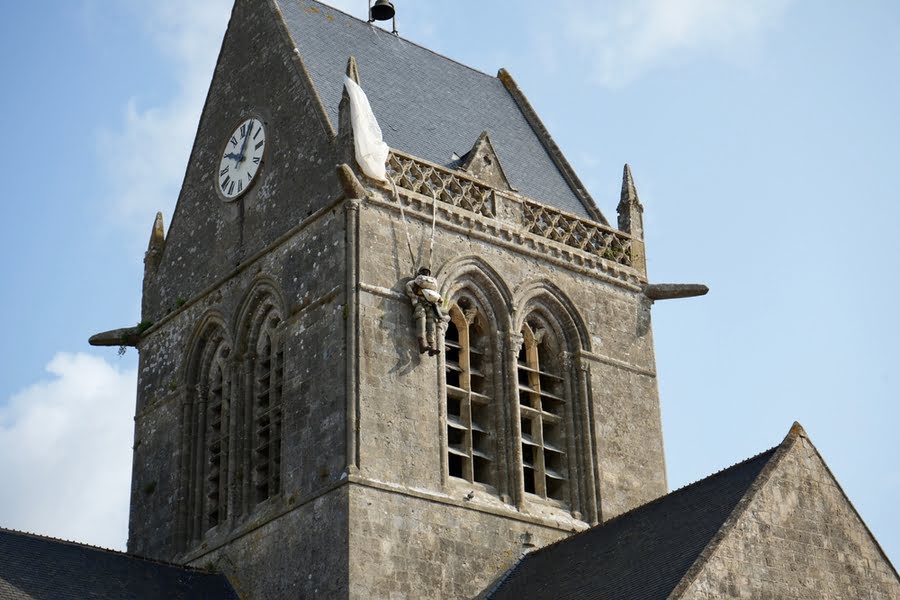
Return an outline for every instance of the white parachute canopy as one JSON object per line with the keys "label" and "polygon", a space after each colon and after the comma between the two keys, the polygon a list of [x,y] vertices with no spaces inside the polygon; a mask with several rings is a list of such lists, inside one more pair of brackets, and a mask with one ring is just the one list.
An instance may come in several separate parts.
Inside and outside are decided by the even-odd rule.
{"label": "white parachute canopy", "polygon": [[379,181],[387,182],[386,169],[389,148],[383,140],[382,131],[376,119],[366,95],[360,86],[349,77],[345,77],[344,83],[350,100],[352,129],[354,136],[356,160],[366,176]]}

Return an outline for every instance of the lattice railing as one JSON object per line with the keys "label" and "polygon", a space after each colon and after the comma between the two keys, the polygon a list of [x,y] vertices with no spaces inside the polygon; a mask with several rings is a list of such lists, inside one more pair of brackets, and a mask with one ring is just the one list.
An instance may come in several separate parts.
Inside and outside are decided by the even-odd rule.
{"label": "lattice railing", "polygon": [[[521,207],[522,224],[528,232],[592,254],[600,258],[626,266],[633,267],[631,236],[598,223],[572,215],[527,199],[514,202]],[[464,175],[392,150],[389,156],[387,167],[388,177],[400,188],[430,197],[434,194],[441,201],[493,219],[496,215],[495,199],[492,188]]]}
{"label": "lattice railing", "polygon": [[525,199],[523,203],[525,227],[529,232],[590,253],[607,260],[632,267],[631,238],[627,235],[593,222],[560,212],[554,209]]}
{"label": "lattice railing", "polygon": [[440,201],[489,217],[495,217],[493,192],[491,188],[462,175],[392,151],[389,156],[387,167],[387,174],[397,186],[430,197],[433,193]]}

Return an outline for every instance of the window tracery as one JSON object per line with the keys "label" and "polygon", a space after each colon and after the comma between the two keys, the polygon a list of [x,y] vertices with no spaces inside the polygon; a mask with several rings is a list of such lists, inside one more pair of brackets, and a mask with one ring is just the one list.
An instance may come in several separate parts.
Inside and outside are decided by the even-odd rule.
{"label": "window tracery", "polygon": [[205,391],[205,399],[207,413],[205,438],[206,460],[206,485],[207,491],[205,512],[207,529],[217,526],[228,517],[228,470],[230,455],[230,403],[227,361],[229,350],[226,344],[220,340],[213,354],[206,380]]}
{"label": "window tracery", "polygon": [[267,282],[251,291],[237,321],[237,345],[233,347],[221,318],[217,315],[203,321],[187,359],[186,398],[183,415],[182,462],[184,504],[179,513],[179,537],[187,547],[203,539],[210,531],[241,519],[258,505],[280,495],[282,491],[283,398],[285,374],[282,312],[276,295]]}
{"label": "window tracery", "polygon": [[233,408],[232,372],[230,358],[231,346],[222,327],[216,323],[207,326],[195,345],[192,357],[188,383],[189,400],[185,409],[185,434],[186,512],[186,539],[200,540],[209,531],[229,519],[229,491],[232,485],[230,468],[233,460],[232,428]]}
{"label": "window tracery", "polygon": [[488,335],[489,330],[483,314],[468,297],[461,297],[451,306],[444,343],[446,380],[445,397],[447,428],[447,458],[449,475],[473,483],[496,485],[494,425],[495,421],[492,379],[493,375],[492,356]]}
{"label": "window tracery", "polygon": [[284,375],[284,356],[279,327],[281,320],[278,310],[270,303],[264,303],[257,313],[256,342],[256,365],[253,383],[253,434],[252,457],[255,503],[260,503],[280,493],[281,489],[282,419],[282,402]]}
{"label": "window tracery", "polygon": [[568,471],[566,419],[566,390],[562,360],[562,348],[549,326],[533,314],[524,324],[521,331],[524,340],[517,361],[519,415],[521,423],[522,472],[525,492],[544,498],[564,502],[568,500]]}

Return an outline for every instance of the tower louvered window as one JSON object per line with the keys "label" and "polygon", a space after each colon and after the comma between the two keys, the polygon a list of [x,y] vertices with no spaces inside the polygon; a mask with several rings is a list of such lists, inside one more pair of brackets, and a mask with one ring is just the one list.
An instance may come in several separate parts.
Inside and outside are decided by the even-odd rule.
{"label": "tower louvered window", "polygon": [[229,388],[227,374],[228,347],[221,341],[213,354],[208,373],[206,392],[206,486],[206,515],[207,527],[214,527],[228,518],[228,468],[230,431]]}
{"label": "tower louvered window", "polygon": [[270,307],[263,319],[256,347],[256,367],[254,387],[254,417],[253,474],[256,503],[262,502],[278,494],[281,489],[282,404],[284,369],[283,351],[278,330],[280,319],[275,309]]}
{"label": "tower louvered window", "polygon": [[565,389],[560,362],[560,352],[547,329],[536,323],[530,324],[526,323],[522,330],[524,341],[518,359],[518,394],[521,428],[522,465],[525,491],[540,497],[562,501],[566,500],[568,479],[567,469],[565,419]]}
{"label": "tower louvered window", "polygon": [[493,401],[490,379],[492,373],[489,350],[482,315],[464,298],[451,308],[445,339],[447,445],[446,449],[450,476],[473,482],[494,485]]}

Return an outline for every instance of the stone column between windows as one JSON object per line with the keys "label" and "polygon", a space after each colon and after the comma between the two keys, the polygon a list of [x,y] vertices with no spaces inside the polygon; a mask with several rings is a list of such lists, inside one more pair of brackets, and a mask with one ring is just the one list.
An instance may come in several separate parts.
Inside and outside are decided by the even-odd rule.
{"label": "stone column between windows", "polygon": [[439,341],[437,391],[439,400],[438,405],[439,416],[438,423],[439,446],[441,450],[441,485],[446,492],[450,484],[448,448],[449,443],[447,431],[447,394],[446,371],[446,348],[445,339],[448,325],[445,321],[440,321],[437,332]]}
{"label": "stone column between windows", "polygon": [[524,336],[518,333],[510,333],[508,341],[507,374],[509,389],[506,397],[510,407],[511,437],[508,441],[511,445],[512,467],[509,471],[513,479],[511,489],[516,507],[522,512],[525,508],[525,498],[524,479],[522,471],[523,460],[522,449],[521,413],[519,405],[518,388],[518,357],[524,342]]}
{"label": "stone column between windows", "polygon": [[195,464],[192,476],[192,504],[193,508],[192,515],[192,539],[200,540],[204,532],[204,506],[203,499],[205,487],[206,440],[206,415],[208,390],[205,385],[199,384],[197,388],[196,419],[197,424],[194,439],[195,454],[194,459]]}
{"label": "stone column between windows", "polygon": [[182,548],[186,548],[189,541],[190,529],[189,525],[190,513],[189,507],[191,500],[191,464],[193,454],[191,450],[193,442],[192,430],[193,424],[191,400],[187,386],[180,393],[182,399],[181,422],[181,433],[179,483],[179,487],[176,532],[176,541]]}
{"label": "stone column between windows", "polygon": [[515,487],[515,466],[511,450],[513,445],[509,441],[513,439],[512,413],[509,403],[502,401],[512,394],[507,390],[509,383],[508,378],[504,378],[503,366],[508,359],[505,355],[508,351],[507,343],[508,335],[507,331],[497,331],[494,346],[497,353],[492,363],[493,377],[493,401],[496,409],[494,415],[495,438],[494,443],[496,466],[496,485],[501,501],[512,504]]}
{"label": "stone column between windows", "polygon": [[244,420],[241,429],[241,434],[243,450],[241,454],[241,461],[243,477],[241,482],[240,493],[242,511],[249,512],[252,506],[251,499],[253,468],[254,418],[254,405],[255,371],[257,358],[255,352],[249,351],[243,357],[243,384],[241,394],[244,400],[242,410]]}
{"label": "stone column between windows", "polygon": [[238,368],[240,363],[238,356],[229,355],[226,361],[226,372],[223,378],[223,412],[227,417],[228,453],[227,471],[224,475],[228,478],[225,486],[226,496],[224,503],[227,513],[224,523],[230,531],[235,519],[237,499],[235,486],[236,480],[236,471],[240,466],[241,462],[236,452],[236,435],[238,428],[237,410],[240,406],[240,402],[236,402],[240,392],[240,387],[235,380],[239,380]]}
{"label": "stone column between windows", "polygon": [[579,396],[580,388],[576,383],[580,374],[577,370],[571,352],[565,351],[562,356],[562,371],[564,375],[565,402],[564,407],[564,424],[566,428],[567,475],[569,483],[569,501],[573,518],[582,519],[583,503],[581,493],[581,479],[584,472],[580,449],[579,433],[581,429],[581,415],[577,408],[584,399]]}
{"label": "stone column between windows", "polygon": [[581,418],[582,422],[579,430],[581,442],[581,447],[580,451],[584,467],[583,485],[586,504],[584,519],[594,525],[599,523],[598,500],[598,491],[599,479],[598,462],[595,456],[595,447],[592,398],[590,392],[590,366],[579,352],[575,360],[578,381]]}

